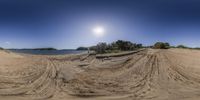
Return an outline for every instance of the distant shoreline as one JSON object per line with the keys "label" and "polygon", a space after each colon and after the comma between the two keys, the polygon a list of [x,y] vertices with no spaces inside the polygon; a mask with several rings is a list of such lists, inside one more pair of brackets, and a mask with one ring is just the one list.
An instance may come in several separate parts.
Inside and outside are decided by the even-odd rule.
{"label": "distant shoreline", "polygon": [[81,53],[86,52],[86,50],[82,50],[70,49],[56,50],[58,49],[50,50],[46,49],[48,50],[41,49],[43,50],[37,49],[6,49],[8,50],[15,53],[29,54],[38,55],[58,55],[73,54],[77,54]]}
{"label": "distant shoreline", "polygon": [[9,50],[58,50],[54,48],[24,48],[22,49],[6,49]]}

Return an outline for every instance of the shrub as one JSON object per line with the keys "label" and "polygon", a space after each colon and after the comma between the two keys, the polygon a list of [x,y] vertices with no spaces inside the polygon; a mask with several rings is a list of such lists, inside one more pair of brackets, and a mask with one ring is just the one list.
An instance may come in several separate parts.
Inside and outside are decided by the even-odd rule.
{"label": "shrub", "polygon": [[93,46],[89,47],[89,51],[90,50],[96,51],[96,46]]}
{"label": "shrub", "polygon": [[96,51],[95,49],[96,53],[106,53],[107,44],[102,42],[103,43],[98,43],[96,47]]}
{"label": "shrub", "polygon": [[182,45],[178,45],[177,48],[189,48],[186,46]]}
{"label": "shrub", "polygon": [[157,42],[155,43],[153,48],[158,49],[168,49],[170,47],[169,43]]}
{"label": "shrub", "polygon": [[193,49],[200,50],[199,46],[198,48],[197,46],[196,48]]}
{"label": "shrub", "polygon": [[142,48],[144,46],[141,44],[136,44],[136,48]]}
{"label": "shrub", "polygon": [[115,42],[113,42],[109,44],[107,44],[103,42],[99,43],[95,46],[90,47],[90,50],[95,50],[97,54],[98,53],[108,53],[115,52],[124,51],[133,50],[138,48],[142,48],[143,47],[142,44],[138,44],[130,42],[131,41],[118,40]]}
{"label": "shrub", "polygon": [[130,50],[134,50],[136,48],[142,48],[142,44],[139,44],[133,43],[129,41],[127,41],[119,40],[114,43],[117,45],[117,46],[119,50],[125,51]]}

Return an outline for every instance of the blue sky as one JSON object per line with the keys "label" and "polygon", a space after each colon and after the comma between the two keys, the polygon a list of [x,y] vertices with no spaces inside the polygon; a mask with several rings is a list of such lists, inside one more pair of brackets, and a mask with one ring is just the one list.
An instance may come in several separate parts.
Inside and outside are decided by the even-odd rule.
{"label": "blue sky", "polygon": [[[200,1],[196,0],[14,0],[0,0],[0,47],[9,48],[26,48],[49,47],[54,47],[60,49],[69,49],[76,48],[79,46],[89,46],[94,45],[99,42],[107,42],[109,43],[118,39],[128,40],[146,45],[151,45],[158,41],[168,42],[173,45],[183,44],[194,47],[200,47],[200,5]],[[94,36],[92,29],[97,26],[101,26],[105,28],[105,35],[101,37]]]}

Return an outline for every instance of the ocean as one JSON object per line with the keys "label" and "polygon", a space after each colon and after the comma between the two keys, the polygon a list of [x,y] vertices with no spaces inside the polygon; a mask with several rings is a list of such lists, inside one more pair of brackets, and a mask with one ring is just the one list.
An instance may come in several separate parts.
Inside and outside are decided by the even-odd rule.
{"label": "ocean", "polygon": [[31,50],[17,49],[10,49],[12,50],[8,50],[16,53],[19,53],[29,54],[40,55],[56,55],[71,54],[76,54],[86,52],[88,51],[82,50],[70,50],[72,49],[68,50]]}

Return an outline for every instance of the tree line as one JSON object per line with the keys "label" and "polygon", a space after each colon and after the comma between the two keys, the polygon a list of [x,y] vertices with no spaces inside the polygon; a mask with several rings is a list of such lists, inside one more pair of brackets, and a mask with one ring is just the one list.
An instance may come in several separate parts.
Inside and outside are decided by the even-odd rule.
{"label": "tree line", "polygon": [[131,41],[120,40],[117,40],[117,41],[110,43],[109,44],[105,42],[101,42],[94,46],[88,47],[80,47],[76,49],[79,50],[92,50],[96,52],[97,53],[111,53],[115,52],[113,53],[124,51],[128,51],[135,50],[141,48],[146,48],[161,49],[177,48],[181,48],[196,49],[200,49],[200,48],[192,48],[182,45],[175,46],[171,46],[169,43],[165,42],[156,42],[154,45],[150,46],[143,46],[143,45],[139,43],[140,44],[136,43],[132,43]]}
{"label": "tree line", "polygon": [[95,46],[87,47],[89,48],[81,47],[77,48],[77,50],[88,50],[88,49],[96,51],[98,53],[109,53],[113,52],[128,51],[133,50],[144,47],[142,45],[142,44],[133,43],[129,41],[119,40],[116,41],[108,44],[105,42],[101,42],[99,43]]}

